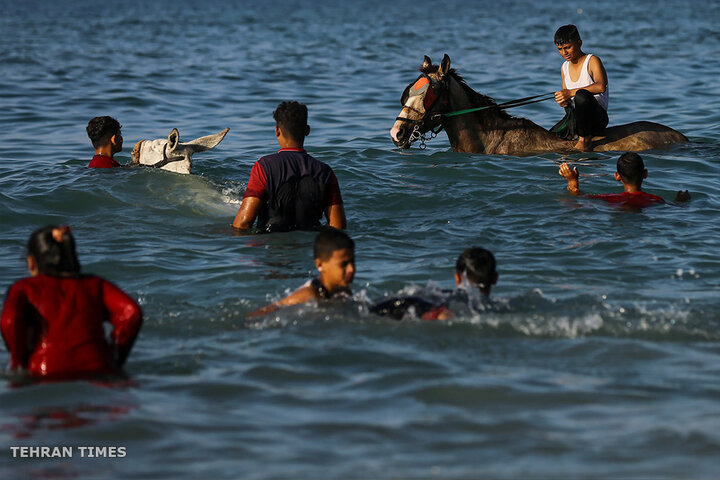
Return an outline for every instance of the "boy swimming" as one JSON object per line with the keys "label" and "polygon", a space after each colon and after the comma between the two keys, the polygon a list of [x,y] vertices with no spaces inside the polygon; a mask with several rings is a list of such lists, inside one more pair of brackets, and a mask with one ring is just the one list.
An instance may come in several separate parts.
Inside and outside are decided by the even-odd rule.
{"label": "boy swimming", "polygon": [[[609,203],[638,208],[665,203],[661,197],[641,191],[642,182],[648,176],[648,172],[641,157],[635,152],[626,152],[620,156],[617,162],[617,170],[614,175],[615,179],[622,183],[624,189],[623,193],[613,194],[582,195],[579,188],[579,172],[577,167],[571,168],[568,163],[562,163],[558,173],[568,181],[567,190],[573,195],[604,200]],[[675,201],[680,202],[690,200],[690,193],[686,190],[677,192]]]}
{"label": "boy swimming", "polygon": [[389,316],[399,321],[409,313],[424,320],[447,320],[455,315],[450,306],[453,300],[461,300],[466,304],[468,300],[468,294],[474,289],[478,291],[484,299],[489,298],[492,285],[496,284],[498,277],[495,258],[489,250],[479,247],[471,247],[461,253],[456,262],[454,277],[457,289],[442,303],[434,303],[416,296],[393,298],[383,301],[371,307],[369,312],[383,316]]}
{"label": "boy swimming", "polygon": [[346,233],[341,230],[333,228],[325,228],[316,236],[313,249],[316,267],[319,273],[318,277],[307,282],[292,293],[283,299],[261,308],[248,314],[249,317],[260,316],[277,310],[282,307],[313,301],[317,302],[337,298],[348,297],[352,294],[349,286],[353,280],[355,272],[355,265],[354,242]]}

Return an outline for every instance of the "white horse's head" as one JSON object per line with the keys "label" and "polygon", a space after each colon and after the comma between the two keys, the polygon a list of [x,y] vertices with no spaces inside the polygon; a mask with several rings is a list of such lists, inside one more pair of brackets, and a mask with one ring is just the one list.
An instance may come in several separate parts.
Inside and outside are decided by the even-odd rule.
{"label": "white horse's head", "polygon": [[223,140],[230,128],[227,128],[217,134],[201,137],[186,143],[180,143],[178,130],[174,128],[167,139],[147,140],[142,140],[135,145],[131,153],[132,163],[159,168],[177,173],[186,174],[191,173],[192,163],[192,157],[194,153],[208,150],[213,148]]}

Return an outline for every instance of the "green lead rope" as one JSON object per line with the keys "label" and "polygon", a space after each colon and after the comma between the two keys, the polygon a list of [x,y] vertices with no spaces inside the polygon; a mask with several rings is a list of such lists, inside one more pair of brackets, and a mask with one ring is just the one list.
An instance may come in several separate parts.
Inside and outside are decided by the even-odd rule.
{"label": "green lead rope", "polygon": [[472,108],[448,113],[434,115],[435,118],[457,116],[492,108],[507,109],[539,102],[554,98],[554,92],[548,92],[548,93],[522,98],[513,100],[499,104],[481,107]]}

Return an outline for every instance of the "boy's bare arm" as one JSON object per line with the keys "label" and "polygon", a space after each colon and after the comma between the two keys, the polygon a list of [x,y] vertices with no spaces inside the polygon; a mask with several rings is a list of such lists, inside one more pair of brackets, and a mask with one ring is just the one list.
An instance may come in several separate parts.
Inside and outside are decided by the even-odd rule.
{"label": "boy's bare arm", "polygon": [[233,226],[235,229],[244,230],[251,228],[257,216],[262,203],[261,199],[254,197],[248,197],[243,199],[243,200],[236,216],[233,222]]}
{"label": "boy's bare arm", "polygon": [[571,194],[576,195],[580,195],[579,184],[579,173],[577,167],[571,168],[568,163],[562,163],[559,170],[559,174],[565,178],[568,182],[567,189]]}
{"label": "boy's bare arm", "polygon": [[286,297],[285,298],[249,313],[245,316],[250,317],[255,317],[262,316],[275,311],[284,306],[289,306],[301,303],[305,303],[312,300],[317,300],[315,290],[311,285],[307,284],[302,286]]}

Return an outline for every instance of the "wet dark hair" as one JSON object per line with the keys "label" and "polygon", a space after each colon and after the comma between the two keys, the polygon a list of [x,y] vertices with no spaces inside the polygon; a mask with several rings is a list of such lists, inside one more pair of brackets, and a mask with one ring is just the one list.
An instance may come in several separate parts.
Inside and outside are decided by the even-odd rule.
{"label": "wet dark hair", "polygon": [[579,32],[576,26],[572,24],[570,24],[559,27],[555,33],[554,37],[554,41],[556,45],[563,45],[569,43],[575,42],[581,40]]}
{"label": "wet dark hair", "polygon": [[327,260],[332,257],[334,251],[346,249],[350,250],[354,250],[354,242],[344,231],[330,227],[327,227],[320,231],[316,237],[314,243],[313,251],[315,259]]}
{"label": "wet dark hair", "polygon": [[620,156],[617,162],[617,171],[625,183],[627,183],[638,186],[642,185],[643,176],[645,168],[643,160],[637,153],[631,152],[626,152]]}
{"label": "wet dark hair", "polygon": [[306,135],[308,114],[307,106],[296,101],[285,101],[280,103],[273,113],[273,117],[278,125],[285,135],[290,137],[301,143]]}
{"label": "wet dark hair", "polygon": [[471,247],[462,252],[458,258],[456,264],[456,272],[461,275],[464,273],[467,279],[473,284],[483,288],[489,288],[495,279],[496,274],[496,262],[494,256],[489,250],[479,247]]}
{"label": "wet dark hair", "polygon": [[39,273],[54,276],[74,276],[80,273],[80,264],[76,252],[74,239],[68,227],[52,225],[38,229],[31,234],[27,244],[27,254],[33,257],[37,265]]}
{"label": "wet dark hair", "polygon": [[122,127],[118,121],[115,118],[108,116],[93,117],[88,123],[86,130],[94,148],[98,148],[106,144],[112,136],[118,133]]}

